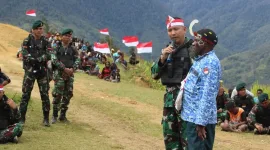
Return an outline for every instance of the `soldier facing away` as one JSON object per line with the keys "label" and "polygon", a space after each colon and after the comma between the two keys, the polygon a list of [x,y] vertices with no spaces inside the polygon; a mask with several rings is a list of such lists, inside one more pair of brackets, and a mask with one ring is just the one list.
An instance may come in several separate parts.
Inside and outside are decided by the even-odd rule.
{"label": "soldier facing away", "polygon": [[80,61],[78,53],[75,49],[75,48],[71,46],[71,42],[73,30],[69,29],[65,29],[62,33],[62,42],[59,47],[60,48],[55,48],[51,55],[51,58],[53,66],[53,72],[54,88],[52,92],[53,100],[53,111],[52,124],[56,123],[58,115],[59,110],[61,110],[59,120],[63,122],[69,122],[67,118],[66,119],[66,114],[70,100],[73,96],[74,71],[78,68]]}
{"label": "soldier facing away", "polygon": [[43,117],[44,115],[43,123],[46,127],[50,126],[49,122],[50,102],[48,94],[49,88],[49,82],[47,68],[47,62],[50,58],[49,52],[51,48],[50,44],[43,35],[43,22],[39,20],[35,21],[32,27],[32,32],[23,42],[23,47],[22,51],[23,59],[23,67],[25,72],[23,81],[22,90],[22,97],[20,105],[21,121],[23,123],[25,122],[28,103],[32,92],[35,81],[36,79],[38,84],[42,103]]}

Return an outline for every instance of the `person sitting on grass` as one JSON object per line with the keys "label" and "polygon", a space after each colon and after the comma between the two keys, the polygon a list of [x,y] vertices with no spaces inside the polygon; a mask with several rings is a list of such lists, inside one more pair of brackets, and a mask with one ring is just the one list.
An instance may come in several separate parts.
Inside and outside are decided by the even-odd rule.
{"label": "person sitting on grass", "polygon": [[110,62],[108,60],[105,64],[105,66],[102,70],[101,74],[99,76],[100,79],[105,79],[103,80],[109,81],[110,80],[111,70]]}
{"label": "person sitting on grass", "polygon": [[110,78],[111,82],[118,83],[120,82],[120,69],[117,69],[111,73],[111,77]]}
{"label": "person sitting on grass", "polygon": [[235,102],[230,99],[228,100],[230,101],[225,104],[227,110],[228,110],[226,115],[224,123],[221,123],[221,127],[222,131],[239,132],[243,132],[247,130],[248,126],[247,125],[246,115],[243,109],[239,107],[236,107]]}
{"label": "person sitting on grass", "polygon": [[100,69],[98,65],[99,64],[97,64],[94,62],[92,62],[90,68],[90,69],[88,73],[89,75],[96,76],[99,74],[99,69]]}
{"label": "person sitting on grass", "polygon": [[255,98],[253,100],[254,104],[259,104],[259,102],[258,98],[263,92],[263,90],[261,89],[257,89],[257,97],[253,97]]}
{"label": "person sitting on grass", "polygon": [[233,99],[237,107],[239,107],[243,108],[246,114],[247,116],[248,114],[251,110],[254,105],[253,101],[253,97],[247,93],[246,86],[246,84],[245,83],[241,83],[236,86],[237,93],[238,94],[234,96]]}
{"label": "person sitting on grass", "polygon": [[227,112],[225,108],[225,105],[227,102],[228,95],[225,92],[224,88],[222,87],[220,87],[219,90],[216,100],[217,108],[217,114],[218,124],[222,122],[224,122],[225,118]]}
{"label": "person sitting on grass", "polygon": [[10,99],[5,95],[4,90],[4,86],[0,85],[0,144],[4,144],[9,142],[18,143],[18,137],[22,136],[23,126],[19,121],[21,116],[15,103],[12,99]]}
{"label": "person sitting on grass", "polygon": [[254,130],[254,134],[266,134],[270,135],[270,103],[268,95],[269,94],[263,93],[259,95],[259,104],[255,105],[250,112],[247,119],[250,127],[255,128]]}

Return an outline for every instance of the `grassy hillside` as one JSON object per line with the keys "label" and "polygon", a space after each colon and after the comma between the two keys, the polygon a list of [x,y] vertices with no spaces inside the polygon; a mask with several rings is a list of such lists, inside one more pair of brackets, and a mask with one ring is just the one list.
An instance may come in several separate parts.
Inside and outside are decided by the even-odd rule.
{"label": "grassy hillside", "polygon": [[[159,150],[164,149],[161,121],[164,91],[152,89],[136,85],[124,78],[121,83],[112,83],[98,79],[95,77],[91,77],[83,73],[75,73],[74,96],[71,101],[68,113],[68,117],[72,122],[68,124],[57,123],[49,128],[41,126],[42,117],[41,103],[37,85],[35,85],[30,102],[23,134],[19,144],[14,144],[0,145],[0,149],[19,149],[23,150],[34,149],[64,149],[71,150],[75,149],[86,150],[90,149],[97,150],[119,149],[136,150]],[[23,71],[21,67],[21,62],[15,58],[16,48],[20,46],[21,41],[28,33],[10,25],[0,24],[0,37],[5,37],[5,42],[1,41],[0,56],[0,65],[3,71],[9,75],[12,81],[5,89],[8,96],[12,98],[16,92],[15,102],[19,103],[21,94],[21,86],[23,78]],[[234,133],[221,132],[219,127],[217,127],[214,149],[230,150],[231,148],[248,150],[249,149],[258,149],[267,150],[270,145],[270,136],[255,136],[251,133],[240,134]],[[125,76],[129,75],[125,72],[120,72]],[[51,88],[53,87],[53,83],[51,83]]]}

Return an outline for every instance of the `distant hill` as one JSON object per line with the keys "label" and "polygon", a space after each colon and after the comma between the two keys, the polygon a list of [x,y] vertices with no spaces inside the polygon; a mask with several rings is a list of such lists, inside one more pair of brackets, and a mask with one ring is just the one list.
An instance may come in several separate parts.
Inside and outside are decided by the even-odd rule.
{"label": "distant hill", "polygon": [[[123,49],[128,49],[121,42],[121,38],[126,35],[135,35],[139,36],[140,41],[144,42],[152,40],[154,43],[154,49],[159,51],[153,54],[159,55],[161,49],[169,40],[166,34],[165,19],[170,12],[159,3],[156,3],[155,0],[150,0],[146,1],[142,0],[131,1],[123,0],[112,1],[104,0],[56,0],[39,1],[35,0],[27,0],[23,2],[10,1],[6,0],[1,0],[0,3],[1,8],[0,13],[0,18],[1,22],[9,23],[20,27],[24,29],[29,30],[33,21],[37,19],[46,18],[53,29],[60,31],[66,27],[73,28],[77,36],[85,38],[91,42],[97,41],[103,36],[99,34],[98,30],[106,27],[109,28],[110,34]],[[37,18],[26,16],[24,12],[28,9],[37,9]]]}
{"label": "distant hill", "polygon": [[270,79],[269,81],[270,75],[269,71],[270,69],[270,52],[269,54],[270,45],[263,45],[254,50],[243,52],[237,54],[229,57],[222,60],[223,76],[224,81],[228,87],[230,87],[234,86],[241,81],[245,82],[249,85],[250,85],[255,82],[253,81],[257,81],[261,84],[270,84]]}

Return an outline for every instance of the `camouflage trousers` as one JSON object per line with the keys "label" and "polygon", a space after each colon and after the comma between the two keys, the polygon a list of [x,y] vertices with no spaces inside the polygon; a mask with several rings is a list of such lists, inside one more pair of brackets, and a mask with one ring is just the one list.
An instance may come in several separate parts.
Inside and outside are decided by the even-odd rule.
{"label": "camouflage trousers", "polygon": [[73,88],[74,76],[72,76],[66,79],[64,79],[57,73],[58,74],[54,74],[54,88],[52,92],[53,100],[52,105],[53,103],[53,115],[54,117],[58,117],[58,111],[61,110],[61,115],[63,115],[65,116],[67,109],[68,111],[68,106],[70,102],[70,100],[73,96]]}
{"label": "camouflage trousers", "polygon": [[20,105],[20,111],[22,118],[26,118],[25,117],[27,111],[28,103],[30,99],[31,93],[32,92],[35,81],[36,79],[38,84],[38,85],[41,98],[42,102],[42,107],[43,113],[44,115],[49,113],[50,109],[50,102],[48,93],[49,89],[49,83],[48,79],[46,75],[37,77],[32,73],[27,71],[25,71],[22,88],[22,97]]}
{"label": "camouflage trousers", "polygon": [[21,136],[23,129],[23,125],[20,123],[16,123],[16,124],[8,126],[7,129],[1,130],[0,131],[0,143],[6,143],[13,139],[16,136]]}
{"label": "camouflage trousers", "polygon": [[185,129],[185,122],[181,120],[180,115],[177,111],[174,106],[177,95],[178,95],[179,89],[174,89],[176,90],[168,91],[168,89],[166,93],[164,96],[164,101],[163,116],[162,120],[163,132],[165,146],[166,150],[182,150],[186,149],[187,144],[186,139],[186,137],[184,133]]}
{"label": "camouflage trousers", "polygon": [[225,119],[226,113],[227,115],[227,110],[223,110],[222,112],[218,113],[217,112],[217,117],[218,121],[219,119],[223,122]]}

